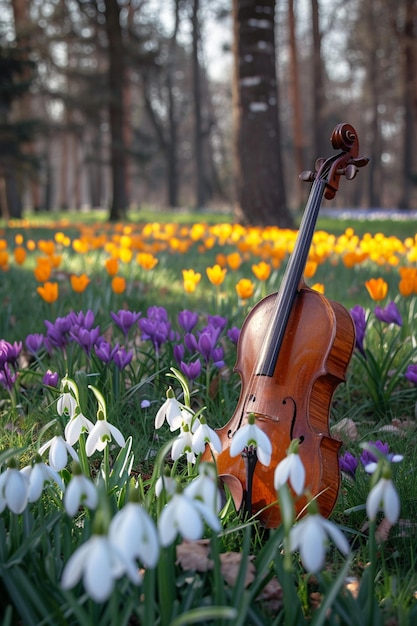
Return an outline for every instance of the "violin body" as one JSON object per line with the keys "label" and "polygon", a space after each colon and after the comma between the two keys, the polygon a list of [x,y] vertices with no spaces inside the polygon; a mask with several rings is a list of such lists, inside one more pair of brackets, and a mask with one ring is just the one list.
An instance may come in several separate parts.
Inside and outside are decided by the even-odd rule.
{"label": "violin body", "polygon": [[[259,302],[251,311],[243,324],[238,344],[238,358],[235,367],[241,378],[241,393],[234,415],[226,425],[217,431],[223,444],[223,451],[215,457],[219,475],[229,485],[228,475],[238,478],[244,492],[246,488],[246,472],[242,456],[231,458],[229,452],[232,436],[241,425],[246,423],[249,413],[255,413],[257,426],[264,430],[271,440],[273,450],[270,464],[267,468],[258,462],[254,470],[252,510],[267,528],[277,527],[281,519],[274,483],[274,472],[277,465],[284,457],[292,439],[300,438],[299,453],[306,470],[306,487],[318,500],[321,514],[326,517],[331,513],[338,495],[340,479],[338,453],[341,443],[330,437],[328,421],[331,400],[336,387],[345,380],[346,371],[355,343],[355,330],[351,316],[340,304],[329,301],[319,293],[302,284],[295,299],[273,376],[258,376],[256,394],[246,392],[251,388],[252,367],[255,362],[273,311],[277,294],[271,294]],[[298,514],[305,505],[304,498],[295,502]],[[206,461],[211,459],[211,451],[205,450]]]}
{"label": "violin body", "polygon": [[[276,527],[281,519],[274,483],[275,468],[285,456],[292,440],[298,439],[300,456],[306,471],[305,492],[317,499],[321,514],[327,517],[335,506],[340,484],[338,453],[341,444],[330,436],[329,415],[331,402],[335,389],[344,380],[355,342],[355,328],[349,312],[342,306],[306,286],[303,280],[303,272],[308,256],[322,198],[332,199],[336,195],[341,175],[351,180],[370,159],[358,156],[359,144],[356,131],[349,123],[336,126],[331,137],[333,147],[342,151],[326,159],[316,159],[316,172],[305,172],[300,175],[302,179],[313,183],[295,244],[278,292],[261,300],[248,315],[242,327],[237,347],[238,354],[235,369],[241,377],[241,391],[235,413],[227,424],[217,431],[222,442],[222,451],[216,456],[207,445],[202,460],[216,462],[219,476],[228,487],[238,510],[243,502],[247,515],[255,514],[266,527]],[[230,457],[230,444],[235,433],[246,424],[251,413],[255,416],[256,425],[268,435],[272,445],[272,453],[270,465],[266,468],[251,451],[249,464],[249,450],[239,457]],[[295,500],[296,513],[301,514],[306,504],[306,497]]]}

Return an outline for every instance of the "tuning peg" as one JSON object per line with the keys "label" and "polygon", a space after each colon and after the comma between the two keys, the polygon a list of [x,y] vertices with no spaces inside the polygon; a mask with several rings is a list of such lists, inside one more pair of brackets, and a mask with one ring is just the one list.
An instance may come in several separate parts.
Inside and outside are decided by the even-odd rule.
{"label": "tuning peg", "polygon": [[316,173],[311,171],[303,171],[299,176],[300,180],[301,180],[304,182],[310,182],[314,181],[315,177],[316,177]]}
{"label": "tuning peg", "polygon": [[345,171],[344,173],[347,180],[353,180],[358,172],[358,168],[354,165],[353,164],[349,164],[345,169]]}

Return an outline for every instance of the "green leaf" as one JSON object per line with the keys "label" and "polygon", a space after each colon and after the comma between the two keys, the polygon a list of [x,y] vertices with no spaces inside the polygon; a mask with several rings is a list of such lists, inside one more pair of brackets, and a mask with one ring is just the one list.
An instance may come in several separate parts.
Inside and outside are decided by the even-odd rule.
{"label": "green leaf", "polygon": [[191,610],[179,616],[172,621],[171,620],[170,626],[182,626],[186,624],[193,624],[210,620],[218,619],[235,620],[237,616],[236,608],[224,606],[212,606],[210,607],[203,607]]}

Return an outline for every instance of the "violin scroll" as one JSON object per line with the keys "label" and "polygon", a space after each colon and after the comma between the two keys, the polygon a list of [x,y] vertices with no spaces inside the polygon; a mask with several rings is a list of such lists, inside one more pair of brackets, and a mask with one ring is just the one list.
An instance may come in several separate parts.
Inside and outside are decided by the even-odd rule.
{"label": "violin scroll", "polygon": [[347,123],[341,123],[336,126],[331,136],[331,142],[334,149],[343,151],[338,155],[326,159],[322,158],[317,159],[315,165],[315,171],[305,171],[300,175],[300,179],[307,182],[311,182],[318,178],[324,180],[326,185],[324,196],[327,199],[333,199],[338,189],[341,176],[345,176],[347,180],[352,180],[356,176],[358,169],[366,165],[369,161],[368,157],[358,156],[359,152],[359,142],[357,133],[353,127]]}

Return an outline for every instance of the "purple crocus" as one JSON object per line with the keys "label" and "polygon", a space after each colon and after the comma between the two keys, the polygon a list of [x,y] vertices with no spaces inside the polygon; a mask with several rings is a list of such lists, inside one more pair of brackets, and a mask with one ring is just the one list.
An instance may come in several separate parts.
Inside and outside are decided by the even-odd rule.
{"label": "purple crocus", "polygon": [[70,340],[69,334],[74,324],[71,314],[64,317],[58,317],[53,323],[47,320],[43,320],[47,329],[46,334],[45,343],[49,349],[52,347],[63,348],[67,346]]}
{"label": "purple crocus", "polygon": [[215,328],[217,328],[221,331],[226,327],[228,320],[228,318],[223,316],[215,315],[214,316],[208,315],[208,322],[209,326],[211,326]]}
{"label": "purple crocus", "polygon": [[114,349],[113,347],[112,354],[112,358],[118,369],[121,370],[123,369],[132,361],[133,355],[132,351],[127,351],[117,343]]}
{"label": "purple crocus", "polygon": [[0,370],[0,385],[10,392],[12,390],[17,378],[17,373],[12,371],[10,364],[5,362]]}
{"label": "purple crocus", "polygon": [[409,381],[416,385],[417,385],[417,364],[412,364],[408,365],[407,369],[404,375]]}
{"label": "purple crocus", "polygon": [[98,325],[94,328],[90,329],[79,327],[74,326],[70,332],[70,336],[79,344],[88,356],[90,354],[93,347],[96,343],[98,339],[100,334],[100,329]]}
{"label": "purple crocus", "polygon": [[[361,463],[366,467],[368,464],[377,462],[378,460],[377,456],[371,451],[366,449],[361,452],[360,459]],[[389,456],[389,447],[387,443],[384,443],[379,440],[373,442],[369,442],[369,445],[375,448],[382,454],[385,456]]]}
{"label": "purple crocus", "polygon": [[130,330],[136,323],[139,319],[142,313],[133,312],[126,310],[119,310],[118,313],[110,312],[110,316],[123,333],[126,338]]}
{"label": "purple crocus", "polygon": [[177,335],[172,331],[167,312],[164,307],[158,307],[149,307],[147,311],[147,317],[140,318],[138,324],[142,334],[142,340],[151,340],[158,354],[161,346],[169,340],[172,341],[177,339]]}
{"label": "purple crocus", "polygon": [[71,321],[73,326],[76,326],[84,328],[88,330],[91,330],[95,321],[95,317],[93,311],[89,309],[86,313],[81,311],[77,313],[71,312],[68,317]]}
{"label": "purple crocus", "polygon": [[351,453],[348,451],[339,457],[339,464],[341,471],[345,473],[354,478],[358,463],[358,459]]}
{"label": "purple crocus", "polygon": [[365,356],[364,345],[364,341],[366,330],[367,321],[366,318],[365,309],[359,305],[355,305],[350,311],[355,327],[356,333],[356,346],[359,351]]}
{"label": "purple crocus", "polygon": [[377,318],[381,321],[388,324],[392,323],[402,327],[402,317],[396,304],[393,300],[384,308],[377,306],[374,308],[374,312]]}
{"label": "purple crocus", "polygon": [[180,367],[181,370],[187,378],[191,381],[195,380],[201,373],[202,368],[201,364],[200,359],[196,359],[198,360],[192,362],[188,364],[181,360]]}
{"label": "purple crocus", "polygon": [[16,341],[12,344],[1,338],[0,343],[0,368],[3,367],[6,363],[11,364],[14,368],[17,364],[18,358],[22,348],[22,342],[16,342]]}
{"label": "purple crocus", "polygon": [[58,372],[52,372],[52,371],[48,369],[45,373],[42,380],[43,384],[44,384],[51,387],[56,387],[58,383],[59,376]]}
{"label": "purple crocus", "polygon": [[198,314],[186,309],[178,313],[178,322],[181,327],[188,333],[192,332],[196,325],[198,321]]}
{"label": "purple crocus", "polygon": [[28,351],[33,355],[38,355],[41,350],[44,346],[44,336],[39,333],[28,334],[25,340],[25,344]]}
{"label": "purple crocus", "polygon": [[185,348],[183,344],[176,344],[173,349],[173,354],[176,361],[179,364],[183,361],[185,353]]}
{"label": "purple crocus", "polygon": [[112,358],[112,351],[111,344],[102,338],[99,338],[95,346],[95,352],[97,357],[104,363],[109,364]]}
{"label": "purple crocus", "polygon": [[227,331],[227,335],[231,342],[235,344],[236,345],[238,341],[240,334],[241,330],[237,327],[235,326],[233,327]]}

